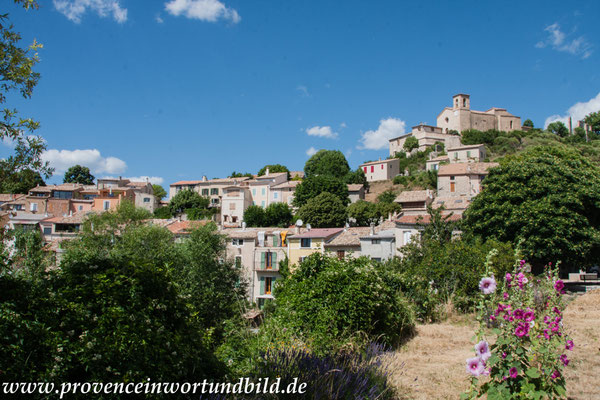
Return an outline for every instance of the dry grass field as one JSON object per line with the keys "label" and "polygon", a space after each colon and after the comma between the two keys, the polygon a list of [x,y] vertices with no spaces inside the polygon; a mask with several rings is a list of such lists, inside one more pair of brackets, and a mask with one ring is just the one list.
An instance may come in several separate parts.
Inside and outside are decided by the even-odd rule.
{"label": "dry grass field", "polygon": [[[388,356],[386,362],[391,373],[391,381],[404,399],[458,399],[460,395],[468,386],[468,378],[465,368],[465,360],[473,355],[473,344],[471,340],[476,327],[473,316],[454,316],[441,323],[421,325],[417,326],[417,335],[399,350]],[[568,306],[565,312],[564,324],[575,343],[575,349],[570,355],[571,362],[566,372],[567,384],[567,393],[570,399],[584,400],[593,399],[600,399],[600,289],[576,297]]]}

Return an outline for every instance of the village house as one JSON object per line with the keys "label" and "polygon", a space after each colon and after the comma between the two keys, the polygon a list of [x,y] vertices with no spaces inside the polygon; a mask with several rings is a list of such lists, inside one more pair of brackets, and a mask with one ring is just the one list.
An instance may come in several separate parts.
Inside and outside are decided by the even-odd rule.
{"label": "village house", "polygon": [[218,178],[209,180],[206,176],[202,176],[202,180],[188,181],[179,181],[170,185],[169,194],[171,200],[176,194],[182,190],[193,190],[200,194],[202,197],[209,197],[210,205],[214,207],[221,207],[223,188],[235,185],[239,185],[243,182],[251,179],[247,177],[229,178]]}
{"label": "village house", "polygon": [[445,148],[461,144],[460,143],[460,137],[456,135],[451,135],[444,132],[442,128],[432,126],[423,124],[418,124],[420,125],[413,126],[411,132],[389,140],[389,152],[391,157],[393,157],[400,152],[406,152],[404,145],[407,139],[412,136],[418,140],[418,151],[425,151],[428,147],[432,147],[439,143],[443,144]]}
{"label": "village house", "polygon": [[307,228],[307,229],[303,232],[298,231],[288,237],[287,254],[290,266],[291,267],[300,263],[311,254],[318,253],[325,254],[325,244],[329,242],[344,231],[344,228]]}
{"label": "village house", "polygon": [[486,111],[476,111],[470,109],[470,95],[466,94],[457,94],[452,97],[452,107],[446,107],[437,117],[437,126],[447,133],[451,131],[462,132],[469,129],[474,129],[482,131],[493,130],[508,131],[521,130],[521,118],[508,113],[506,109],[494,107]]}
{"label": "village house", "polygon": [[402,206],[403,215],[409,215],[422,214],[427,212],[427,206],[433,202],[434,192],[428,189],[426,190],[422,190],[404,191],[399,194],[394,201]]}
{"label": "village house", "polygon": [[364,200],[365,198],[365,189],[364,185],[360,184],[348,184],[347,187],[348,187],[348,191],[350,202],[351,203],[355,203],[360,200]]}
{"label": "village house", "polygon": [[252,203],[252,197],[250,193],[250,189],[246,186],[232,185],[223,188],[222,196],[221,219],[221,227],[228,228],[241,227],[245,211]]}
{"label": "village house", "polygon": [[452,163],[441,166],[438,172],[438,197],[464,196],[469,199],[477,195],[481,190],[481,183],[487,175],[489,169],[498,166],[498,163],[465,162],[467,163]]}
{"label": "village house", "polygon": [[282,202],[288,204],[291,208],[294,197],[294,194],[297,186],[302,182],[296,179],[295,181],[290,181],[284,182],[274,186],[271,186],[270,190],[272,195],[270,201],[270,203]]}
{"label": "village house", "polygon": [[[426,170],[429,171],[435,171],[439,170],[440,165],[446,164],[449,163],[449,158],[447,154],[445,155],[435,156],[430,159],[426,161]],[[429,155],[433,155],[436,153],[432,153]]]}
{"label": "village house", "polygon": [[448,158],[452,163],[473,162],[481,162],[485,160],[486,156],[486,150],[484,144],[477,144],[473,145],[467,145],[450,148],[447,149]]}
{"label": "village house", "polygon": [[365,175],[368,182],[382,181],[386,180],[390,180],[399,174],[399,159],[394,158],[369,162],[360,165],[360,167],[363,171]]}

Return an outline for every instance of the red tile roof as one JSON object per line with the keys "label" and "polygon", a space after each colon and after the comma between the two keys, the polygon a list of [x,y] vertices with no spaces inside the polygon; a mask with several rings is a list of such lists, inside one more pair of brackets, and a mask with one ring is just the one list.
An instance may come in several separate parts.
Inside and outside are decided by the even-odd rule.
{"label": "red tile roof", "polygon": [[343,231],[344,228],[314,228],[309,231],[306,231],[303,233],[291,236],[291,238],[296,239],[301,238],[299,239],[306,238],[329,238]]}
{"label": "red tile roof", "polygon": [[492,162],[490,163],[466,162],[468,163],[453,163],[440,166],[438,173],[438,176],[471,175],[483,175],[488,174],[488,169],[499,166],[499,163]]}
{"label": "red tile roof", "polygon": [[[423,224],[427,224],[430,223],[430,216],[427,214],[419,214],[415,215],[403,215],[394,221],[397,223],[402,224],[415,224],[419,222]],[[461,215],[457,214],[452,214],[448,220],[451,221],[457,221],[461,219]],[[446,216],[449,214],[444,214],[442,215]]]}

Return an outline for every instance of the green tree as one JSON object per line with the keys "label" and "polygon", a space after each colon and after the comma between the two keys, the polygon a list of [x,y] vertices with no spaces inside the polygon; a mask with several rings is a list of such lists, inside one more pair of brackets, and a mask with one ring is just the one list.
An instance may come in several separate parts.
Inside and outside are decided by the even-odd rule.
{"label": "green tree", "polygon": [[[46,186],[44,181],[39,173],[27,168],[14,173],[6,173],[6,179],[0,179],[0,193],[24,194],[29,192],[29,190],[37,186]],[[0,176],[4,175],[0,170]]]}
{"label": "green tree", "polygon": [[350,202],[349,198],[347,185],[339,179],[329,176],[319,175],[306,178],[296,187],[293,203],[296,207],[300,207],[307,203],[311,199],[325,192],[333,194],[338,197],[343,204],[346,205]]}
{"label": "green tree", "polygon": [[355,220],[354,224],[357,226],[369,226],[372,222],[376,222],[380,216],[377,209],[377,205],[373,203],[362,200],[356,202],[349,205],[347,209],[348,217]]}
{"label": "green tree", "polygon": [[377,200],[378,202],[385,203],[393,203],[395,200],[397,196],[393,189],[389,189],[385,191],[378,195]]}
{"label": "green tree", "polygon": [[558,147],[534,147],[521,154],[508,157],[501,162],[500,168],[492,169],[485,181],[485,189],[475,198],[465,214],[467,227],[476,234],[486,238],[490,237],[510,242],[521,249],[524,258],[530,262],[538,273],[546,262],[562,261],[563,271],[576,270],[596,262],[600,253],[600,169],[574,150]]}
{"label": "green tree", "polygon": [[[20,43],[21,39],[20,33],[14,31],[14,26],[8,21],[8,14],[1,14],[0,19],[0,105],[6,104],[9,95],[16,92],[26,99],[30,98],[41,75],[33,70],[39,59],[37,51],[42,47],[35,39],[29,47],[22,47]],[[0,161],[0,181],[14,179],[12,175],[28,168],[46,178],[50,177],[53,171],[48,162],[42,161],[41,156],[46,147],[43,138],[31,135],[39,127],[39,123],[30,118],[22,118],[18,116],[17,110],[6,107],[2,110],[2,118],[0,122],[0,140],[10,141],[15,153]],[[39,7],[34,0],[15,0],[14,3],[27,9]]]}
{"label": "green tree", "polygon": [[293,217],[292,212],[290,208],[286,203],[281,202],[277,202],[271,204],[266,208],[264,213],[265,223],[266,226],[275,227],[287,227],[291,224]]}
{"label": "green tree", "polygon": [[405,141],[403,147],[404,150],[408,153],[409,153],[413,150],[418,148],[419,147],[419,143],[417,138],[413,136],[409,136]]}
{"label": "green tree", "polygon": [[266,226],[266,220],[265,211],[262,207],[255,205],[250,205],[244,212],[244,222],[246,222],[246,225],[250,227],[262,227]]}
{"label": "green tree", "polygon": [[600,111],[596,112],[593,112],[584,117],[583,121],[591,127],[591,130],[597,134],[600,134]]}
{"label": "green tree", "polygon": [[257,176],[262,176],[266,174],[267,167],[269,169],[269,173],[278,173],[287,172],[287,178],[289,181],[290,177],[290,173],[289,169],[285,166],[278,164],[273,164],[269,165],[266,165],[258,171]]}
{"label": "green tree", "polygon": [[565,124],[560,121],[555,121],[557,122],[550,123],[547,128],[548,131],[557,135],[561,137],[565,137],[569,135],[569,131]]}
{"label": "green tree", "polygon": [[324,192],[307,201],[298,211],[297,217],[317,228],[338,227],[344,226],[347,216],[345,204],[336,196],[328,192]]}
{"label": "green tree", "polygon": [[402,207],[397,203],[393,202],[389,203],[384,202],[380,202],[376,204],[376,206],[377,214],[379,218],[383,218],[386,219],[391,214],[399,213],[402,209]]}
{"label": "green tree", "polygon": [[166,191],[161,185],[157,184],[154,184],[152,185],[153,189],[153,193],[156,198],[160,201],[167,196],[167,192]]}
{"label": "green tree", "polygon": [[523,122],[522,126],[532,128],[534,128],[534,124],[532,120],[531,119],[527,119]]}
{"label": "green tree", "polygon": [[389,345],[397,344],[404,337],[412,331],[414,324],[414,314],[409,301],[403,297],[400,291],[386,284],[387,280],[383,271],[366,258],[342,260],[319,254],[313,254],[303,261],[294,272],[277,287],[275,318],[277,322],[311,343],[313,347],[318,353],[338,348],[351,342],[359,332],[367,336],[367,340],[379,340]]}
{"label": "green tree", "polygon": [[181,213],[185,213],[187,209],[208,209],[210,202],[210,200],[206,197],[201,196],[195,191],[189,189],[187,190],[181,190],[170,200],[169,205],[172,215],[176,215]]}
{"label": "green tree", "polygon": [[345,176],[344,181],[347,184],[360,184],[364,186],[366,190],[367,189],[369,188],[369,183],[368,183],[364,172],[362,168],[358,167],[354,172],[350,172]]}
{"label": "green tree", "polygon": [[93,185],[95,177],[91,174],[89,168],[84,166],[76,165],[69,168],[65,173],[63,181],[65,183],[74,183],[86,185]]}
{"label": "green tree", "polygon": [[305,164],[304,171],[306,177],[321,176],[325,175],[334,177],[342,180],[350,171],[349,165],[343,153],[337,150],[320,150],[310,158]]}
{"label": "green tree", "polygon": [[169,207],[159,207],[161,208],[157,208],[154,212],[154,216],[155,218],[164,219],[168,219],[172,217],[172,215]]}

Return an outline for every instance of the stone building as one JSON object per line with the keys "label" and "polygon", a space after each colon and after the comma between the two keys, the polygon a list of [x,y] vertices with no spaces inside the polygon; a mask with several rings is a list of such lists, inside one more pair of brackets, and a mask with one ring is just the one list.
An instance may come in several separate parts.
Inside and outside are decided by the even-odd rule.
{"label": "stone building", "polygon": [[437,116],[437,126],[447,133],[453,130],[459,132],[470,129],[485,131],[493,129],[503,131],[521,130],[521,118],[508,113],[506,109],[494,107],[486,111],[476,111],[470,109],[470,95],[466,94],[456,94],[452,99],[453,102],[452,107],[447,107]]}

